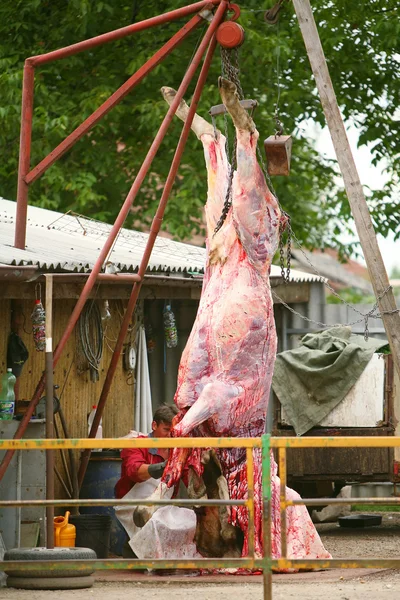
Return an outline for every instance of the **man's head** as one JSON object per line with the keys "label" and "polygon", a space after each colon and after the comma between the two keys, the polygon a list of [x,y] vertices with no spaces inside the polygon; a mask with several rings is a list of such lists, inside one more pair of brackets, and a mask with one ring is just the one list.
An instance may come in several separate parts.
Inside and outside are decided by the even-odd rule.
{"label": "man's head", "polygon": [[178,411],[175,406],[161,405],[155,412],[153,416],[152,430],[154,437],[169,437],[171,432],[172,426],[172,421],[174,417]]}

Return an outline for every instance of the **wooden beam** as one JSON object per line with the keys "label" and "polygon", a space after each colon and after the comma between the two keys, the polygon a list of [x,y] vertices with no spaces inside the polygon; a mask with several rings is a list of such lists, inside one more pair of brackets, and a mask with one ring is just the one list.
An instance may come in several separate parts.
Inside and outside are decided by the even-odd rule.
{"label": "wooden beam", "polygon": [[358,174],[336,98],[316,25],[309,0],[293,0],[294,6],[314,76],[342,175],[347,195],[374,290],[390,346],[397,372],[400,377],[400,317],[382,258],[361,183]]}
{"label": "wooden beam", "polygon": [[[201,288],[201,282],[196,282],[191,286],[180,287],[176,286],[143,285],[140,295],[140,299],[152,298],[155,299],[196,299],[200,298]],[[34,300],[35,296],[35,282],[30,283],[26,282],[1,282],[0,299]],[[126,285],[102,284],[94,287],[89,297],[100,300],[129,299],[132,286]],[[54,282],[53,300],[66,299],[78,299],[84,285],[77,283],[58,283]]]}

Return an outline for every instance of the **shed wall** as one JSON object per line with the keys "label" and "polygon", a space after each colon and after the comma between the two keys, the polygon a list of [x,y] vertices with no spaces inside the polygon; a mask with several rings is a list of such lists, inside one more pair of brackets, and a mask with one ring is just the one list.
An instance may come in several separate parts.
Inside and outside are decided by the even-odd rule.
{"label": "shed wall", "polygon": [[[56,367],[54,375],[54,384],[60,386],[58,393],[61,397],[61,403],[71,438],[84,438],[88,436],[87,417],[92,405],[96,404],[102,388],[121,320],[122,311],[125,307],[121,301],[110,301],[110,309],[112,317],[107,328],[106,336],[100,368],[100,380],[95,383],[91,382],[89,371],[80,372],[77,357],[77,338],[76,329],[72,334]],[[122,437],[134,426],[134,390],[133,381],[128,381],[128,373],[124,370],[120,359],[103,416],[103,437]],[[30,317],[33,306],[33,301],[24,300],[19,302],[25,320],[24,329],[19,333],[28,349],[29,356],[19,379],[19,400],[30,400],[45,367],[45,354],[34,349]],[[56,345],[62,334],[75,304],[75,300],[54,300],[53,315],[53,344]],[[0,326],[3,333],[0,337],[0,360],[3,373],[6,367],[6,350],[11,318],[10,300],[0,300]],[[56,466],[65,478],[65,473],[59,452],[56,452]],[[65,497],[65,493],[56,478],[56,497]],[[56,421],[61,431],[60,421],[56,415]],[[75,456],[79,458],[78,451]]]}

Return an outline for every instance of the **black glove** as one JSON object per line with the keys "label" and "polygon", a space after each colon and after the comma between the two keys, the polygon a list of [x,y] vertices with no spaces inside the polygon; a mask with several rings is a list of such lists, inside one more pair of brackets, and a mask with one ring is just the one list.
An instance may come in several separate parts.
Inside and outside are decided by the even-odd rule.
{"label": "black glove", "polygon": [[167,463],[167,460],[163,461],[164,462],[149,465],[148,468],[148,472],[150,476],[156,479],[158,479],[162,477],[165,468]]}

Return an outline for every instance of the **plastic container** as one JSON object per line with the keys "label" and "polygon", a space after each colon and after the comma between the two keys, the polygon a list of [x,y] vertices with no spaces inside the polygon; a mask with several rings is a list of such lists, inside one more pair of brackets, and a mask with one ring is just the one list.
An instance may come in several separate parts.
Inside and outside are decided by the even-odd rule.
{"label": "plastic container", "polygon": [[76,546],[79,547],[89,548],[95,551],[98,558],[108,558],[110,546],[111,516],[102,514],[83,514],[70,516],[70,521],[76,528]]}
{"label": "plastic container", "polygon": [[15,405],[15,396],[14,389],[16,378],[12,372],[12,369],[7,369],[7,371],[2,377],[1,383],[0,402],[0,420],[12,420],[14,415]]}
{"label": "plastic container", "polygon": [[364,528],[372,526],[377,526],[381,525],[382,520],[382,516],[373,514],[372,515],[362,514],[355,514],[357,515],[352,515],[338,518],[339,526],[345,528]]}
{"label": "plastic container", "polygon": [[[90,413],[88,419],[88,436],[90,433],[91,429],[94,419],[96,413],[97,405],[93,405]],[[102,420],[101,418],[96,434],[95,439],[102,439],[103,435],[102,434]],[[100,452],[102,451],[101,447],[96,449],[92,449],[92,452]]]}
{"label": "plastic container", "polygon": [[[82,484],[80,492],[80,498],[85,499],[115,499],[114,488],[121,475],[121,460],[119,451],[115,450],[104,450],[101,454],[97,453],[91,455]],[[113,506],[98,506],[94,507],[86,506],[80,508],[80,514],[102,514],[111,516],[110,549],[111,554],[122,556],[124,544],[127,536],[125,531],[115,514]]]}
{"label": "plastic container", "polygon": [[75,547],[76,533],[76,527],[68,522],[70,516],[70,512],[66,511],[65,516],[59,516],[54,518],[54,545],[57,547]]}

